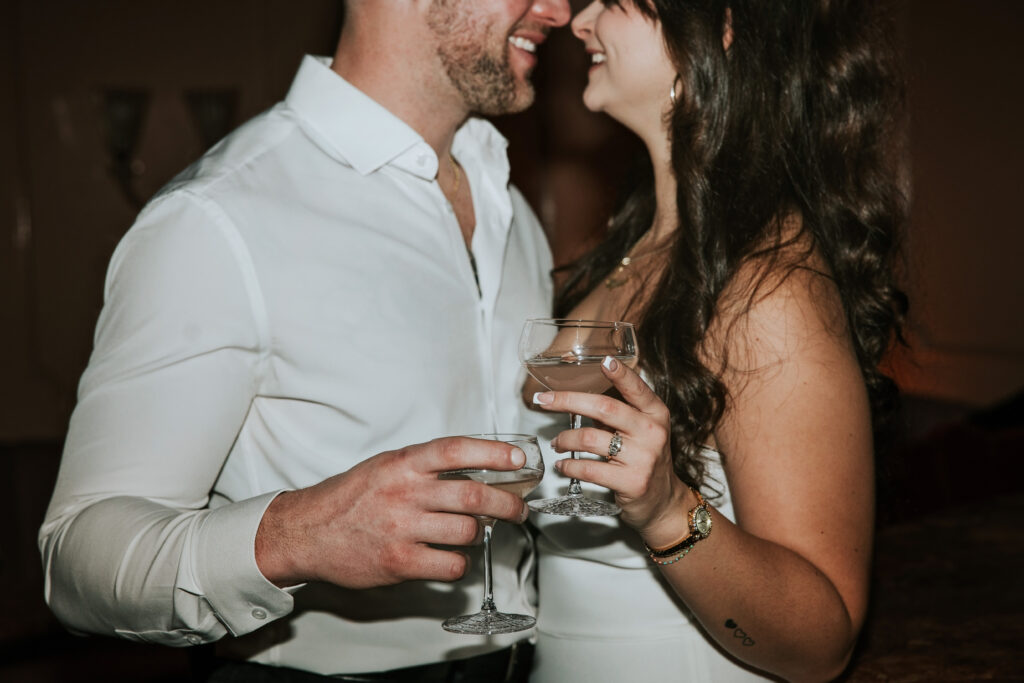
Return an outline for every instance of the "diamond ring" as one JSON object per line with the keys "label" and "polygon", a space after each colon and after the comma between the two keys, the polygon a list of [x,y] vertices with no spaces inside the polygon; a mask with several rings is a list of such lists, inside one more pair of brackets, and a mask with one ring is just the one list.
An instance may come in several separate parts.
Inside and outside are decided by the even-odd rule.
{"label": "diamond ring", "polygon": [[622,444],[622,435],[617,432],[611,438],[608,449],[608,457],[611,458],[617,456],[621,450]]}

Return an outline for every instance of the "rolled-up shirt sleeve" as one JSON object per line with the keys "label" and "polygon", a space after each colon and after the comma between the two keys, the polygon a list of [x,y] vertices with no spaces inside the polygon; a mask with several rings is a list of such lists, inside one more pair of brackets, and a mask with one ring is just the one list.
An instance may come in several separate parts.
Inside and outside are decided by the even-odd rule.
{"label": "rolled-up shirt sleeve", "polygon": [[269,333],[257,278],[240,234],[217,206],[192,193],[172,192],[150,205],[120,243],[111,261],[92,356],[80,383],[55,490],[38,538],[44,562],[46,602],[69,629],[174,645],[192,645],[254,630],[292,610],[292,596],[264,579],[255,562],[254,541],[258,525],[275,492],[210,508],[211,492],[258,392],[269,346]]}

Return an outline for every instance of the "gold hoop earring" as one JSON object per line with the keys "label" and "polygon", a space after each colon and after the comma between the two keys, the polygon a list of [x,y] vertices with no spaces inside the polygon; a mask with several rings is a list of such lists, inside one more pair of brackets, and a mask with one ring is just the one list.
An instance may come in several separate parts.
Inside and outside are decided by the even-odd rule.
{"label": "gold hoop earring", "polygon": [[670,100],[672,105],[675,105],[677,102],[677,92],[676,85],[681,82],[681,77],[678,73],[674,79],[670,91]]}

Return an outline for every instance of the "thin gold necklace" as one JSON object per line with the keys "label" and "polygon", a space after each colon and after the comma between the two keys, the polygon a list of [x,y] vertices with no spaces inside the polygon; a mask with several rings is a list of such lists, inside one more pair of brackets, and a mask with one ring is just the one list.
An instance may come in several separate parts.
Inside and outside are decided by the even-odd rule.
{"label": "thin gold necklace", "polygon": [[454,174],[454,181],[451,194],[456,195],[460,189],[461,183],[461,173],[458,165],[450,151],[448,153],[448,159]]}
{"label": "thin gold necklace", "polygon": [[624,285],[631,279],[632,273],[629,269],[633,262],[639,259],[645,258],[665,250],[670,246],[668,243],[648,252],[635,257],[625,256],[621,259],[618,265],[615,269],[604,281],[604,286],[608,289],[614,289]]}

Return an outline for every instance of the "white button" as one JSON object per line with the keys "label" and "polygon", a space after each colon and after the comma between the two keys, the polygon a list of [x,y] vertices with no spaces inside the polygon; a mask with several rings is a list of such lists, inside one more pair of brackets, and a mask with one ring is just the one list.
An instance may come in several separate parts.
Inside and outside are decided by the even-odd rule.
{"label": "white button", "polygon": [[252,616],[256,619],[262,620],[267,618],[267,612],[261,608],[257,608],[251,611]]}
{"label": "white button", "polygon": [[199,635],[193,634],[189,634],[186,636],[186,640],[193,645],[198,645],[202,643],[202,639]]}
{"label": "white button", "polygon": [[426,154],[422,154],[417,157],[417,164],[420,166],[425,166],[429,159]]}
{"label": "white button", "polygon": [[445,207],[446,211],[451,214],[452,213],[454,213],[454,209],[451,203],[450,202],[446,202]]}

